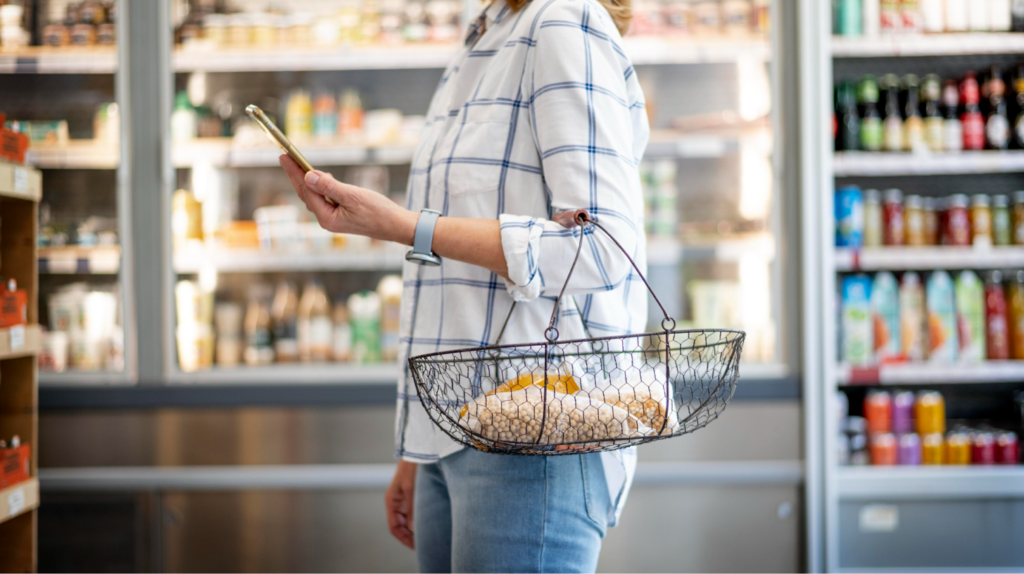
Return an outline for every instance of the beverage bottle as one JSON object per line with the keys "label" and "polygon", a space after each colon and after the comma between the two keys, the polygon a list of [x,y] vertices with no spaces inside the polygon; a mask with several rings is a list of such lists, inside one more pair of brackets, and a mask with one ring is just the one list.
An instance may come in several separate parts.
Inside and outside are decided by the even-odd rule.
{"label": "beverage bottle", "polygon": [[1019,360],[1024,359],[1024,271],[1018,271],[1008,286],[1009,326],[1009,331],[1011,346],[1011,358]]}
{"label": "beverage bottle", "polygon": [[885,95],[885,109],[883,125],[883,147],[885,151],[896,152],[903,150],[903,122],[900,109],[900,84],[898,76],[894,74],[888,74],[882,77],[880,86]]}
{"label": "beverage bottle", "polygon": [[274,350],[272,344],[270,308],[267,303],[271,294],[267,285],[257,284],[250,288],[244,323],[245,348],[243,352],[243,356],[245,363],[252,366],[268,364],[274,362]]}
{"label": "beverage bottle", "polygon": [[978,362],[984,360],[986,353],[986,321],[984,284],[974,271],[966,270],[958,274],[955,281],[955,295],[958,333],[960,348],[960,360],[970,362]]}
{"label": "beverage bottle", "polygon": [[869,38],[873,38],[878,36],[880,32],[881,16],[880,0],[862,0],[862,8],[863,12],[862,21],[863,35]]}
{"label": "beverage bottle", "polygon": [[399,343],[400,310],[403,285],[401,277],[396,275],[391,275],[383,277],[378,285],[377,292],[381,302],[381,349],[382,359],[386,361],[394,361],[398,359]]}
{"label": "beverage bottle", "polygon": [[919,0],[900,0],[900,15],[902,32],[909,33],[919,33],[923,30],[922,15]]}
{"label": "beverage bottle", "polygon": [[286,106],[285,119],[285,131],[290,139],[306,139],[312,135],[313,117],[312,99],[308,91],[301,89],[296,89],[290,95]]}
{"label": "beverage bottle", "polygon": [[920,5],[921,5],[922,23],[924,31],[931,33],[939,33],[944,32],[945,28],[944,9],[944,0],[921,0]]}
{"label": "beverage bottle", "polygon": [[1011,30],[1014,32],[1024,32],[1024,0],[1011,0]]}
{"label": "beverage bottle", "polygon": [[320,92],[315,98],[313,105],[313,117],[312,130],[313,134],[316,138],[329,140],[335,138],[337,133],[338,113],[338,106],[334,96],[329,92]]}
{"label": "beverage bottle", "polygon": [[900,4],[899,0],[880,0],[880,28],[883,33],[891,33],[900,31],[902,27],[902,20],[900,10]]}
{"label": "beverage bottle", "polygon": [[343,138],[351,140],[360,138],[363,130],[364,116],[364,112],[361,100],[358,91],[351,89],[347,89],[342,94],[340,102],[340,108],[338,116],[338,125],[339,135]]}
{"label": "beverage bottle", "polygon": [[989,16],[990,22],[990,30],[997,32],[1009,32],[1012,26],[1011,5],[1011,0],[988,0],[990,13]]}
{"label": "beverage bottle", "polygon": [[905,272],[901,280],[899,290],[899,305],[902,354],[904,359],[910,361],[923,361],[926,357],[926,349],[927,345],[925,339],[927,326],[924,288],[919,274],[912,271]]}
{"label": "beverage bottle", "polygon": [[861,0],[840,0],[835,11],[835,34],[843,36],[860,36],[862,33],[862,23],[863,13],[861,4]]}
{"label": "beverage bottle", "polygon": [[297,325],[298,311],[298,300],[295,288],[288,281],[281,281],[277,287],[272,306],[272,314],[275,357],[277,362],[295,362],[298,358]]}
{"label": "beverage bottle", "polygon": [[967,31],[969,26],[968,7],[970,0],[945,0],[945,32],[960,32]]}
{"label": "beverage bottle", "polygon": [[942,116],[940,103],[941,95],[941,85],[939,77],[934,74],[929,74],[924,79],[921,89],[921,94],[924,100],[924,140],[929,150],[937,152],[943,150],[944,120]]}
{"label": "beverage bottle", "polygon": [[370,291],[366,291],[350,295],[348,302],[349,323],[351,327],[352,339],[352,360],[357,363],[372,363],[381,361],[381,301],[377,293]]}
{"label": "beverage bottle", "polygon": [[903,129],[903,150],[908,151],[920,151],[925,149],[924,122],[920,113],[919,86],[919,78],[913,74],[907,74],[903,79],[904,90],[903,107],[904,120]]}
{"label": "beverage bottle", "polygon": [[856,91],[855,85],[851,82],[843,82],[837,89],[836,98],[837,102],[838,132],[836,140],[836,151],[857,151],[860,146],[860,118],[857,110]]}
{"label": "beverage bottle", "polygon": [[992,224],[993,244],[999,246],[1005,246],[1012,245],[1013,228],[1009,202],[1009,197],[1006,195],[996,195],[992,197]]}
{"label": "beverage bottle", "polygon": [[1015,118],[1013,122],[1012,132],[1014,145],[1018,148],[1024,149],[1024,63],[1017,66],[1015,77],[1013,80],[1013,86],[1015,109]]}
{"label": "beverage bottle", "polygon": [[944,82],[942,92],[942,103],[945,109],[945,115],[943,133],[943,149],[947,151],[959,151],[963,149],[963,141],[962,124],[960,119],[959,100],[959,90],[956,80],[948,80]]}
{"label": "beverage bottle", "polygon": [[858,87],[857,97],[860,108],[860,148],[864,151],[878,151],[882,150],[883,136],[882,120],[878,109],[879,93],[878,84],[874,76],[867,75],[863,78]]}
{"label": "beverage bottle", "polygon": [[327,361],[332,355],[333,324],[330,303],[323,285],[319,281],[311,279],[306,285],[299,303],[297,330],[298,352],[300,360],[320,362]]}
{"label": "beverage bottle", "polygon": [[1005,295],[1002,282],[1002,275],[1000,271],[993,271],[988,277],[985,288],[987,360],[1004,360],[1009,359],[1009,323]]}
{"label": "beverage bottle", "polygon": [[1009,146],[1010,138],[1010,127],[1007,115],[1006,94],[1006,86],[999,66],[994,65],[991,69],[981,92],[988,105],[985,133],[987,148],[995,150],[1004,150]]}
{"label": "beverage bottle", "polygon": [[968,29],[971,31],[987,31],[991,30],[990,7],[990,0],[970,0],[968,3],[969,8],[967,13],[968,21]]}
{"label": "beverage bottle", "polygon": [[334,306],[333,321],[333,348],[332,355],[334,361],[344,362],[351,360],[352,342],[352,331],[349,323],[349,319],[347,307],[344,301],[337,301]]}
{"label": "beverage bottle", "polygon": [[883,245],[884,231],[884,221],[881,200],[879,191],[875,189],[870,189],[865,191],[864,196],[864,247],[879,247]]}
{"label": "beverage bottle", "polygon": [[963,150],[982,150],[985,146],[985,121],[979,106],[980,98],[979,88],[975,72],[968,71],[960,84],[960,98],[963,109],[961,116],[961,123],[963,134]]}

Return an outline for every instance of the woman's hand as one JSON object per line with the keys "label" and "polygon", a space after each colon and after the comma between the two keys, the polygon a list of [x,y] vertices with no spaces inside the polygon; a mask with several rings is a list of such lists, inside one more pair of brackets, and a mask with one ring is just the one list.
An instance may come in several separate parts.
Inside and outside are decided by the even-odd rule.
{"label": "woman's hand", "polygon": [[392,481],[385,494],[385,500],[389,529],[392,535],[403,544],[411,549],[415,547],[413,532],[413,508],[415,481],[417,469],[417,465],[408,461],[400,460]]}
{"label": "woman's hand", "polygon": [[[281,155],[279,160],[299,196],[323,228],[331,232],[362,235],[376,239],[395,242],[406,245],[412,245],[418,215],[398,205],[380,193],[337,181],[332,175],[316,170],[306,173],[287,155]],[[333,206],[326,198],[333,200]]]}

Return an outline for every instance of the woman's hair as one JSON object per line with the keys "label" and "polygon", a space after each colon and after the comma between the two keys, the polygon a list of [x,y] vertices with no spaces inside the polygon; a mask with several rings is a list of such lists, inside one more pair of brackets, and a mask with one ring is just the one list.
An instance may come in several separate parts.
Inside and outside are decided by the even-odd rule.
{"label": "woman's hair", "polygon": [[[632,0],[596,0],[607,10],[615,24],[621,35],[626,35],[633,15],[631,6]],[[518,11],[527,4],[530,0],[507,0],[509,7],[514,11]]]}

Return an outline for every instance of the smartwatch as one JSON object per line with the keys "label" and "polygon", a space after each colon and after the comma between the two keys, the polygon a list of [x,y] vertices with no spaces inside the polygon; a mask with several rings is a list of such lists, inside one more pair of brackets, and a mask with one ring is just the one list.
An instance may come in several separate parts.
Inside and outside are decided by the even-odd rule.
{"label": "smartwatch", "polygon": [[435,226],[438,219],[442,214],[438,211],[427,209],[423,209],[418,220],[415,230],[414,238],[413,249],[406,254],[405,260],[422,265],[440,266],[442,260],[432,252],[432,243]]}

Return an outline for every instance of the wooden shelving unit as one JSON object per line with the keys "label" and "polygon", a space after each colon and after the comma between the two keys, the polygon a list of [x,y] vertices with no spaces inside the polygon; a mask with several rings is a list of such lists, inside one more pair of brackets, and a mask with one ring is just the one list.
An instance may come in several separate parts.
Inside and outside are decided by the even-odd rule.
{"label": "wooden shelving unit", "polygon": [[30,466],[31,479],[0,490],[0,572],[34,572],[37,564],[37,509],[39,502],[37,472],[38,448],[38,404],[37,355],[41,344],[41,334],[38,322],[38,276],[36,243],[38,219],[38,202],[41,196],[41,173],[35,169],[0,162],[0,278],[15,280],[19,288],[27,290],[27,324],[0,330],[0,438],[8,440],[15,434],[31,447]]}

